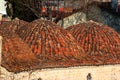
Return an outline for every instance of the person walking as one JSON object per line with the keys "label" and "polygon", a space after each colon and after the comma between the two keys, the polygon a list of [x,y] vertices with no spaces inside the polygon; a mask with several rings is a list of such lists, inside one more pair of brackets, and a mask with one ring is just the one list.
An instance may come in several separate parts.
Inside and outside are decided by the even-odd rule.
{"label": "person walking", "polygon": [[88,73],[87,78],[87,80],[92,80],[91,73]]}

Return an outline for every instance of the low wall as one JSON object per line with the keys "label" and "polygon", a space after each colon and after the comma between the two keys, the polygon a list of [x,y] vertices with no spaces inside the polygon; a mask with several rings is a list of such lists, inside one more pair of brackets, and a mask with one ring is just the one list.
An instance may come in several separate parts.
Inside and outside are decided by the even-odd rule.
{"label": "low wall", "polygon": [[48,69],[38,70],[26,72],[16,73],[16,74],[9,72],[3,68],[1,66],[1,73],[0,80],[87,80],[87,78],[86,78],[89,72],[90,73],[91,73],[92,80],[120,80],[120,65],[106,65],[104,66],[83,66],[71,68],[64,68]]}
{"label": "low wall", "polygon": [[92,1],[101,2],[111,2],[111,0],[94,0]]}

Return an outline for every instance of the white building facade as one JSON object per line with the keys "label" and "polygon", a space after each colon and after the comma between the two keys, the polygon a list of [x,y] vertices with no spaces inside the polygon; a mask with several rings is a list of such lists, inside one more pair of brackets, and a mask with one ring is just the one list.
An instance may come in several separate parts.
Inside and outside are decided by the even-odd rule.
{"label": "white building facade", "polygon": [[11,72],[9,72],[5,69],[1,67],[1,71],[0,80],[87,80],[87,76],[90,72],[91,76],[91,80],[120,80],[120,65],[105,65],[103,66],[83,66],[67,68],[62,68],[50,69],[36,70],[17,73],[16,74]]}

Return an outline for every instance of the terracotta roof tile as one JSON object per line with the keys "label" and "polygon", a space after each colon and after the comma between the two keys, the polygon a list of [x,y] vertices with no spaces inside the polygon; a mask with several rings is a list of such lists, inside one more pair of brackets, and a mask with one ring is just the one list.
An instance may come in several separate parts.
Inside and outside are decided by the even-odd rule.
{"label": "terracotta roof tile", "polygon": [[27,23],[28,25],[28,22],[21,20],[15,20],[17,19],[10,21],[6,23],[3,23],[2,26],[6,27],[6,29],[14,32],[22,26],[26,25]]}
{"label": "terracotta roof tile", "polygon": [[120,63],[120,38],[118,33],[114,30],[106,25],[104,25],[91,21],[90,21],[86,23],[81,23],[70,27],[66,29],[71,32],[71,33],[78,42],[83,49],[84,49],[87,54],[86,58],[84,58],[83,63],[83,65],[89,65],[87,64],[91,65],[106,64],[115,64]]}
{"label": "terracotta roof tile", "polygon": [[28,46],[28,45],[23,42],[17,35],[10,31],[5,28],[6,27],[1,26],[0,29],[0,36],[4,37],[3,38],[2,53],[2,64],[0,64],[4,67],[9,71],[17,72],[26,70],[30,70],[31,69],[36,68],[36,66],[39,62],[32,52],[32,51]]}
{"label": "terracotta roof tile", "polygon": [[[45,57],[49,60],[55,60],[55,61],[60,59],[60,60],[64,58],[65,59],[79,58],[80,59],[83,55],[84,51],[83,50],[80,46],[77,46],[76,42],[72,36],[71,34],[70,34],[66,31],[62,29],[57,25],[56,24],[49,21],[39,20],[37,20],[27,25],[27,27],[23,27],[18,31],[17,32],[18,35],[31,47],[33,52],[36,56],[37,57],[39,58],[37,59],[45,58]],[[30,28],[27,28],[28,26]]]}
{"label": "terracotta roof tile", "polygon": [[33,51],[36,56],[38,55],[38,57],[43,56],[45,56],[49,58],[49,59],[54,58],[56,57],[54,56],[58,56],[57,59],[58,57],[61,58],[67,57],[71,58],[73,56],[77,58],[77,57],[81,57],[82,55],[82,53],[84,53],[83,49],[76,45],[76,41],[74,39],[71,34],[68,34],[70,33],[62,29],[57,25],[56,24],[49,21],[39,20],[37,20],[27,25],[27,27],[23,27],[18,31],[17,32],[18,35],[31,47]]}
{"label": "terracotta roof tile", "polygon": [[[78,47],[77,43],[70,33],[67,31],[62,29],[57,25],[56,24],[49,21],[39,20],[37,20],[25,26],[23,26],[15,32],[21,37],[21,39],[14,33],[12,33],[12,31],[7,30],[6,27],[2,27],[1,25],[0,32],[0,33],[3,37],[3,45],[2,66],[9,70],[9,71],[18,72],[27,70],[38,69],[47,68],[66,67],[80,65],[81,58],[82,59],[85,55],[84,51],[79,45]],[[28,45],[28,46],[24,43],[25,41]],[[23,40],[24,42],[21,41]],[[32,48],[32,52],[31,50]]]}
{"label": "terracotta roof tile", "polygon": [[[21,38],[21,39],[14,33],[11,31],[6,29],[6,27],[2,26],[0,28],[0,35],[3,36],[3,43],[2,66],[9,70],[9,71],[16,72],[35,69],[50,68],[63,67],[67,67],[85,65],[92,65],[109,64],[113,64],[120,63],[120,39],[118,36],[117,32],[107,26],[102,25],[94,23],[95,22],[91,22],[75,25],[77,26],[69,27],[68,30],[74,35],[72,36],[68,31],[62,29],[57,25],[56,24],[49,21],[39,20],[37,20],[30,23],[25,26],[20,27],[20,29],[17,29],[16,32]],[[80,44],[80,46],[76,45],[78,44],[73,37],[73,36],[77,39]],[[87,56],[84,52],[84,50],[87,54]]]}

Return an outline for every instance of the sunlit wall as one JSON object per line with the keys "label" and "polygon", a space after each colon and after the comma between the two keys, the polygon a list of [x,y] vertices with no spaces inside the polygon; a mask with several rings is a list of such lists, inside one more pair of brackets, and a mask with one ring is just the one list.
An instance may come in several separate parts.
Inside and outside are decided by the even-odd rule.
{"label": "sunlit wall", "polygon": [[5,3],[7,3],[3,0],[0,0],[0,13],[5,14],[6,14],[6,8]]}

